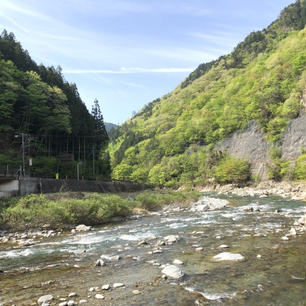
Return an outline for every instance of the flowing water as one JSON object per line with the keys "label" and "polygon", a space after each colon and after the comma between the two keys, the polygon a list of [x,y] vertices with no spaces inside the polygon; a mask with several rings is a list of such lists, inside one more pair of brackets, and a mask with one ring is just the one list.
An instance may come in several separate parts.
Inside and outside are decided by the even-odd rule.
{"label": "flowing water", "polygon": [[[0,305],[37,305],[37,300],[41,295],[52,294],[54,298],[50,305],[58,305],[61,298],[66,298],[70,292],[77,292],[77,297],[72,298],[77,302],[81,299],[87,299],[86,305],[203,305],[220,306],[224,305],[297,306],[306,305],[306,289],[305,285],[306,263],[306,248],[305,233],[292,237],[286,242],[280,238],[288,233],[294,222],[305,213],[305,203],[277,198],[244,198],[223,196],[230,202],[228,206],[220,210],[204,212],[192,212],[188,210],[169,209],[157,214],[102,227],[89,232],[73,235],[69,233],[56,237],[37,241],[32,245],[18,248],[10,246],[0,248],[0,270],[4,271],[0,276]],[[175,259],[179,259],[185,263],[180,267],[186,275],[180,280],[163,279],[160,265],[171,263]],[[224,251],[244,255],[243,261],[214,261],[213,256]],[[108,262],[106,266],[94,267],[101,254],[120,255],[121,260]],[[170,234],[179,236],[178,241],[170,245],[161,245],[162,238]],[[104,291],[100,289],[103,284],[123,283],[124,287]],[[100,301],[94,298],[97,293],[103,294],[106,298]],[[96,291],[88,290],[92,287],[97,287]],[[226,249],[219,246],[228,245]]]}

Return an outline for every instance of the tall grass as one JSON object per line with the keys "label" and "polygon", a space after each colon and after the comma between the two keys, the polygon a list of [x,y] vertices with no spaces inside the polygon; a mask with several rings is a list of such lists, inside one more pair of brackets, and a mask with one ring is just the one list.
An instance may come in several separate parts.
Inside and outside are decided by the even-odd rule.
{"label": "tall grass", "polygon": [[30,195],[20,198],[15,198],[2,201],[0,205],[0,228],[6,228],[12,230],[23,230],[33,228],[40,228],[44,226],[55,229],[69,227],[76,224],[97,225],[109,222],[115,217],[125,217],[131,214],[134,208],[143,208],[149,210],[155,210],[160,208],[161,206],[177,202],[184,203],[197,199],[201,194],[197,192],[176,192],[172,191],[160,192],[155,192],[152,191],[135,194],[120,194],[76,193],[70,193],[43,195]]}

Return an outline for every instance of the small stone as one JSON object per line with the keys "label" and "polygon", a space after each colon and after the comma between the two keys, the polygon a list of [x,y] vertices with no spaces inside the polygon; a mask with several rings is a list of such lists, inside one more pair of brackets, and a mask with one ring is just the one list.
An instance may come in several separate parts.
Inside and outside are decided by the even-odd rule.
{"label": "small stone", "polygon": [[175,261],[174,259],[172,263],[175,265],[183,265],[184,264],[181,260],[177,259],[175,259]]}
{"label": "small stone", "polygon": [[65,301],[58,304],[60,306],[67,306],[67,301]]}
{"label": "small stone", "polygon": [[242,260],[245,258],[240,254],[236,254],[228,252],[222,252],[224,253],[220,253],[214,256],[213,259],[217,261],[237,261]]}
{"label": "small stone", "polygon": [[296,236],[297,234],[295,228],[292,227],[289,232],[289,235],[292,236]]}
{"label": "small stone", "polygon": [[108,284],[106,284],[102,286],[101,289],[104,290],[109,290],[110,289],[110,285]]}
{"label": "small stone", "polygon": [[102,294],[97,294],[96,293],[95,298],[101,300],[105,298]]}
{"label": "small stone", "polygon": [[83,299],[82,298],[79,302],[79,304],[84,304],[88,302],[87,300]]}
{"label": "small stone", "polygon": [[221,238],[222,237],[218,235],[217,237],[216,235],[216,239],[220,240]]}
{"label": "small stone", "polygon": [[288,241],[290,239],[286,236],[282,236],[284,237],[280,238],[284,241]]}
{"label": "small stone", "polygon": [[69,300],[67,304],[67,306],[72,306],[76,305],[74,300]]}
{"label": "small stone", "polygon": [[194,249],[196,250],[195,251],[199,252],[202,251],[203,251],[203,247],[198,247]]}
{"label": "small stone", "polygon": [[220,249],[225,248],[229,248],[229,246],[224,244],[220,245],[218,248]]}
{"label": "small stone", "polygon": [[69,294],[68,297],[76,297],[77,295],[77,293],[73,292]]}
{"label": "small stone", "polygon": [[113,286],[114,289],[125,286],[123,283],[114,283]]}
{"label": "small stone", "polygon": [[184,276],[184,275],[183,271],[176,266],[174,265],[169,265],[165,267],[161,272],[164,274],[168,277],[174,279],[178,279]]}
{"label": "small stone", "polygon": [[259,253],[256,257],[259,259],[262,258],[262,257]]}
{"label": "small stone", "polygon": [[47,303],[53,300],[53,296],[51,295],[43,295],[45,296],[41,296],[38,300],[37,302],[39,305],[42,304]]}
{"label": "small stone", "polygon": [[168,244],[172,244],[178,241],[179,240],[179,236],[175,235],[169,235],[164,237],[164,241]]}
{"label": "small stone", "polygon": [[135,295],[139,295],[140,293],[140,291],[138,290],[134,290],[131,292]]}

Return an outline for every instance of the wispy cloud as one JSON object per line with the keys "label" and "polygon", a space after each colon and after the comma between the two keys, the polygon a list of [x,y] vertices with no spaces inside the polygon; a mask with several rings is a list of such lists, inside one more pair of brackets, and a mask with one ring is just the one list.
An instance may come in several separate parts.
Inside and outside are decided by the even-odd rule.
{"label": "wispy cloud", "polygon": [[134,88],[146,89],[147,87],[143,85],[137,83],[131,82],[121,81],[120,83],[127,86]]}
{"label": "wispy cloud", "polygon": [[[29,32],[30,34],[30,30],[25,27],[17,22],[16,21],[15,19],[11,18],[11,17],[4,14],[0,11],[0,16],[8,21],[10,25],[12,25],[19,30],[23,32],[28,34]],[[7,25],[3,25],[6,27],[7,27]]]}
{"label": "wispy cloud", "polygon": [[208,9],[203,8],[196,6],[188,6],[190,5],[182,7],[182,8],[181,12],[187,15],[190,15],[198,17],[207,16],[212,14],[212,11]]}
{"label": "wispy cloud", "polygon": [[219,55],[220,50],[215,50],[217,49],[212,50],[208,48],[207,47],[207,51],[201,51],[192,49],[180,48],[165,48],[161,49],[151,49],[143,50],[143,53],[146,53],[155,56],[157,56],[187,62],[193,62],[197,64],[200,62],[213,60],[214,59]]}
{"label": "wispy cloud", "polygon": [[16,12],[14,13],[19,13],[23,15],[28,15],[26,16],[34,17],[45,20],[49,20],[51,19],[47,16],[35,10],[31,10],[19,5],[12,3],[12,1],[8,0],[2,0],[1,3],[1,9],[4,10],[8,10]]}
{"label": "wispy cloud", "polygon": [[117,70],[101,69],[63,69],[63,73],[68,74],[128,74],[147,73],[175,73],[190,72],[194,70],[194,68],[145,68],[133,67],[129,68],[121,67],[121,68]]}
{"label": "wispy cloud", "polygon": [[187,34],[192,37],[199,38],[205,41],[219,46],[234,47],[237,43],[237,37],[236,37],[231,34],[223,32],[218,33],[214,34],[210,34],[197,32],[194,32]]}

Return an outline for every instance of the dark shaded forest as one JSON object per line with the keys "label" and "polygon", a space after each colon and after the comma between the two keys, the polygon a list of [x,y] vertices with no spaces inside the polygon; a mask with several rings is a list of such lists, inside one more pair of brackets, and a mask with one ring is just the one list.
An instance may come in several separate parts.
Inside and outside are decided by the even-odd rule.
{"label": "dark shaded forest", "polygon": [[[107,146],[108,138],[98,100],[93,101],[91,114],[87,109],[78,92],[77,85],[66,81],[63,76],[61,67],[47,67],[42,64],[38,65],[31,58],[28,52],[24,50],[13,34],[4,30],[0,37],[0,173],[16,174],[16,171],[22,172],[22,157],[23,151],[25,158],[25,174],[54,177],[57,172],[61,178],[66,177],[73,178],[77,176],[76,168],[79,167],[79,176],[87,178],[108,177],[110,172],[107,156],[102,161],[99,157],[101,152]],[[28,163],[32,158],[32,166]]]}

